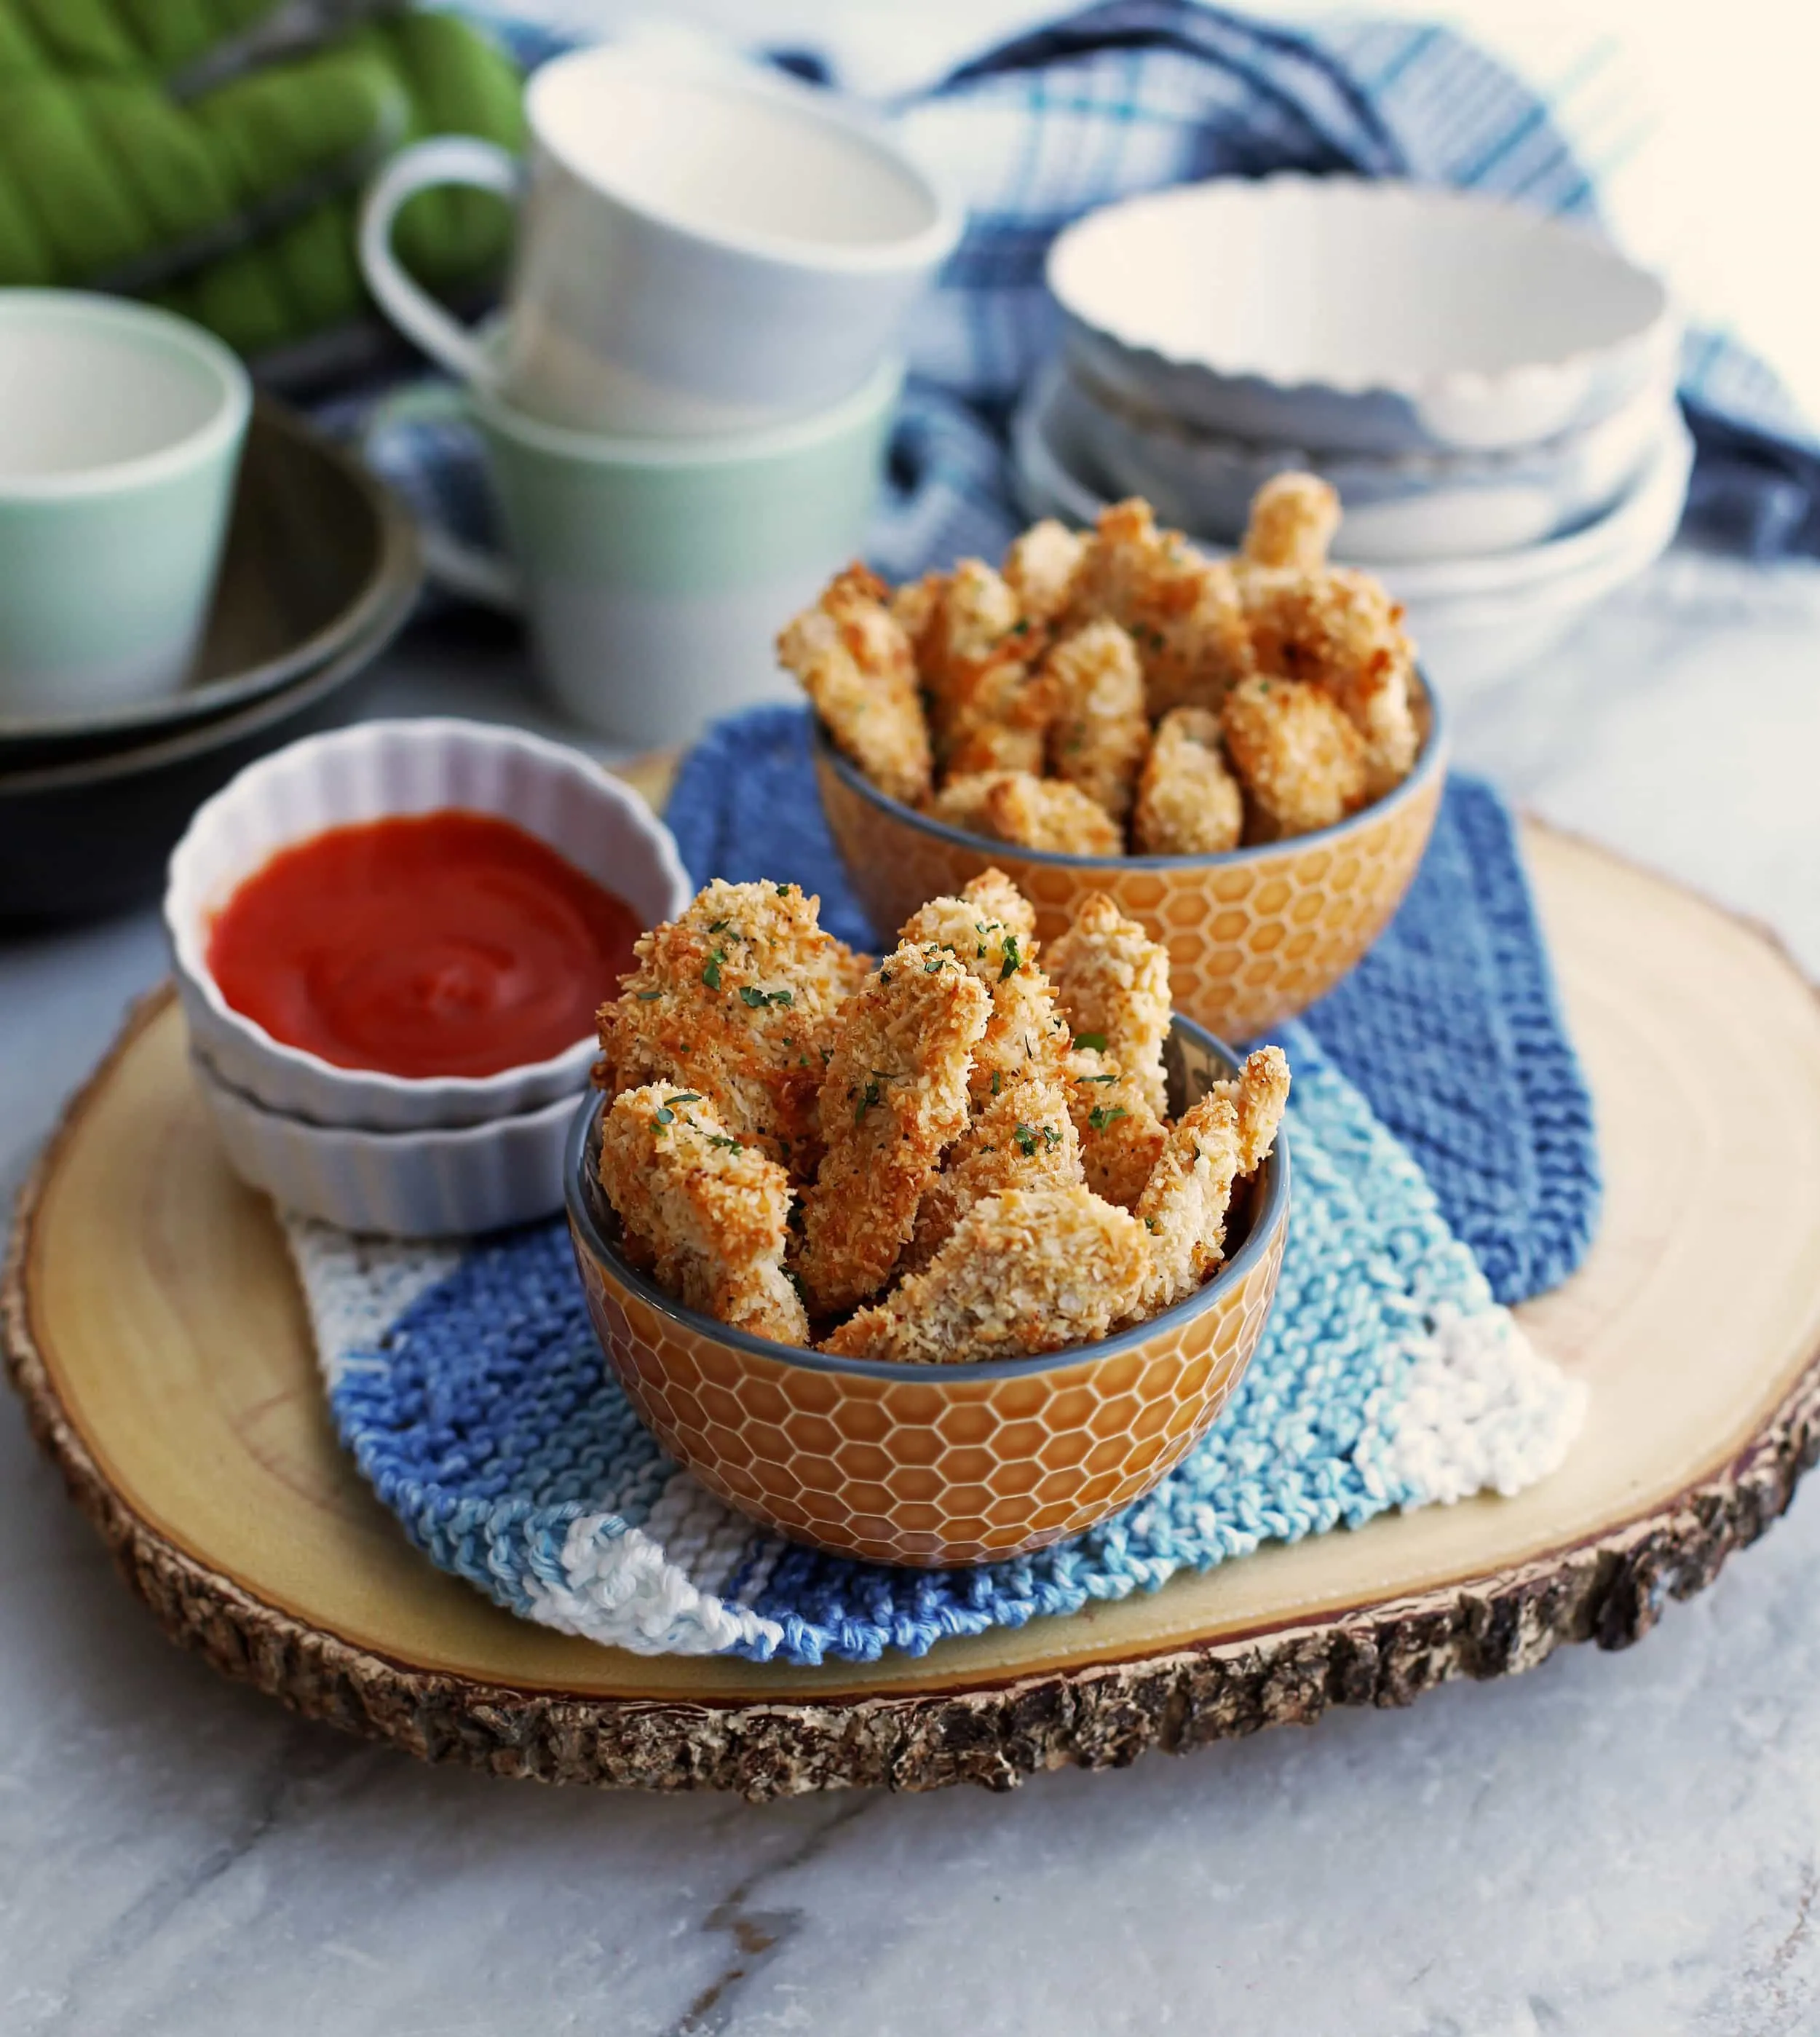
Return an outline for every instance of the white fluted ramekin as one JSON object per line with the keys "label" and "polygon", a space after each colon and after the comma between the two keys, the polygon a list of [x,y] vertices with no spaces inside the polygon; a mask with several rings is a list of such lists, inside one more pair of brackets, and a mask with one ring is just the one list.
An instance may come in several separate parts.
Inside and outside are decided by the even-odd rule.
{"label": "white fluted ramekin", "polygon": [[581,753],[513,729],[444,718],[369,722],[301,741],[251,766],[198,810],[171,859],[164,911],[180,995],[194,1049],[225,1083],[263,1109],[323,1125],[393,1132],[481,1125],[493,1119],[519,1117],[582,1094],[597,1047],[591,1034],[554,1056],[483,1078],[410,1078],[345,1068],[279,1041],[226,1003],[206,959],[210,920],[238,886],[279,851],[334,826],[453,808],[494,815],[515,823],[624,899],[647,928],[677,916],[693,893],[670,833],[633,792]]}
{"label": "white fluted ramekin", "polygon": [[407,1238],[472,1235],[551,1215],[563,1202],[563,1156],[570,1124],[591,1092],[565,1094],[534,1110],[464,1127],[385,1132],[319,1124],[266,1109],[225,1082],[198,1054],[192,1054],[192,1071],[236,1173],[285,1209],[361,1234]]}

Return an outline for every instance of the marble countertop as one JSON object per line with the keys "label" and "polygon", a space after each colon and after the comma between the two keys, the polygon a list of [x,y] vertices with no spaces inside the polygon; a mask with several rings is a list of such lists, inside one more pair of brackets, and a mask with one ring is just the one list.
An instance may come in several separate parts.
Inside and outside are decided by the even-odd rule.
{"label": "marble countertop", "polygon": [[[1114,1774],[1048,1775],[1010,1797],[864,1793],[751,1807],[727,1799],[591,1795],[436,1770],[296,1719],[172,1650],[122,1588],[9,1404],[0,1410],[0,2031],[242,2037],[249,2031],[407,2037],[530,2031],[630,2037],[806,2031],[830,2037],[919,2037],[929,2032],[1352,2034],[1352,2037],[1540,2037],[1540,2033],[1795,2033],[1820,2018],[1820,1514],[1815,1495],[1628,1654],[1572,1648],[1522,1680],[1438,1691],[1404,1714],[1354,1713]],[[1533,810],[1673,873],[1773,924],[1808,969],[1820,975],[1820,570],[1761,573],[1675,554],[1538,673],[1459,705],[1459,752]],[[160,940],[149,915],[0,945],[0,1185],[9,1188],[132,997],[162,973]],[[379,704],[501,712],[524,677],[506,644],[417,638],[392,656]]]}

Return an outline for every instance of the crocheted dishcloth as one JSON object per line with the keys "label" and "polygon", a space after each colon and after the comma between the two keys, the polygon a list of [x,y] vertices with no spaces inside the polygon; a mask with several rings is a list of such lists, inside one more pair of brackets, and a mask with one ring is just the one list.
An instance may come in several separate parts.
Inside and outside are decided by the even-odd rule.
{"label": "crocheted dishcloth", "polygon": [[[1487,784],[1457,773],[1449,780],[1432,841],[1408,897],[1391,925],[1351,976],[1302,1021],[1418,1162],[1452,1231],[1475,1254],[1496,1298],[1511,1304],[1560,1283],[1582,1258],[1597,1223],[1600,1181],[1590,1097],[1564,1026],[1508,809]],[[854,944],[872,948],[893,930],[870,928],[848,886],[821,811],[809,755],[807,714],[794,707],[753,709],[712,727],[686,760],[665,811],[686,865],[698,879],[793,880],[821,896],[822,923]]]}
{"label": "crocheted dishcloth", "polygon": [[377,1494],[429,1558],[521,1616],[640,1653],[727,1653],[801,1664],[924,1652],[938,1641],[1120,1598],[1259,1547],[1483,1491],[1517,1492],[1558,1464],[1584,1417],[1584,1388],[1534,1351],[1446,1223],[1419,1169],[1303,1026],[1287,1029],[1296,1076],[1287,1126],[1296,1167],[1293,1211],[1275,1306],[1250,1366],[1214,1430],[1148,1497],[1098,1529],[1035,1555],[972,1569],[923,1572],[856,1563],[791,1544],[725,1506],[663,1456],[610,1376],[589,1324],[561,1222],[446,1247],[364,1240],[299,1219],[289,1226],[338,1430]]}

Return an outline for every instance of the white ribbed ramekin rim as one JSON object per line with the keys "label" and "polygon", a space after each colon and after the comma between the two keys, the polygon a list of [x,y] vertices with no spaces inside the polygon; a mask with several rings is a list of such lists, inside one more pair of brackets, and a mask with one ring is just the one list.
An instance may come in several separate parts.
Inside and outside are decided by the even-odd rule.
{"label": "white ribbed ramekin rim", "polygon": [[592,1037],[578,1040],[560,1055],[483,1078],[411,1079],[341,1068],[279,1041],[227,1004],[206,962],[209,919],[236,886],[278,850],[338,824],[455,808],[495,814],[525,829],[625,899],[646,927],[678,916],[694,892],[670,833],[634,792],[582,753],[519,730],[447,718],[372,721],[304,739],[251,765],[198,811],[170,859],[163,912],[182,1003],[196,1051],[223,1082],[264,1109],[327,1126],[394,1132],[469,1126],[523,1115],[581,1092],[597,1049]]}

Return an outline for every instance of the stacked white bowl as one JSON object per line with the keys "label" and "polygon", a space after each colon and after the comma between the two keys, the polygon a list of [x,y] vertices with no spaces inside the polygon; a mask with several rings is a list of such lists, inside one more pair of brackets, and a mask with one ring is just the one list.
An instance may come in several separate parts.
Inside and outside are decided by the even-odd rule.
{"label": "stacked white bowl", "polygon": [[1344,512],[1335,557],[1376,570],[1407,606],[1424,663],[1444,689],[1461,690],[1514,671],[1556,642],[1594,603],[1650,564],[1674,537],[1685,498],[1692,448],[1674,396],[1681,325],[1665,287],[1588,228],[1477,194],[1400,183],[1287,175],[1174,187],[1089,214],[1056,240],[1048,277],[1063,319],[1061,356],[1026,397],[1014,428],[1014,468],[1029,513],[1089,522],[1106,501],[1135,494],[1212,549],[1237,542],[1252,493],[1274,472],[1317,471],[1339,489]]}
{"label": "stacked white bowl", "polygon": [[210,924],[237,886],[280,851],[338,826],[453,809],[510,820],[624,900],[647,928],[678,915],[693,893],[671,835],[632,790],[579,752],[512,729],[449,719],[372,722],[298,743],[252,765],[198,810],[171,860],[164,910],[198,1083],[236,1171],[285,1208],[356,1232],[408,1237],[473,1234],[543,1216],[562,1206],[562,1159],[568,1129],[589,1088],[597,1042],[587,1036],[555,1056],[484,1077],[407,1078],[338,1066],[277,1038],[228,1003],[208,966]]}

